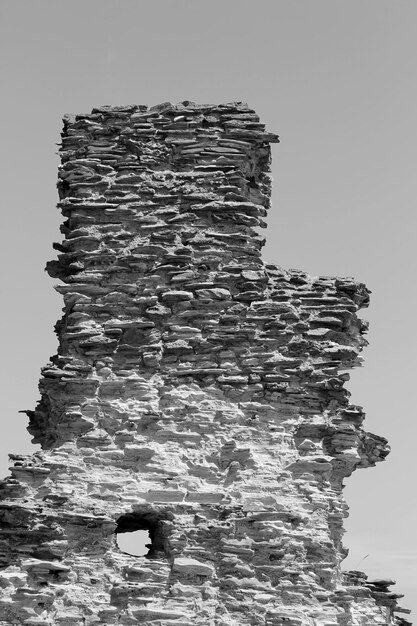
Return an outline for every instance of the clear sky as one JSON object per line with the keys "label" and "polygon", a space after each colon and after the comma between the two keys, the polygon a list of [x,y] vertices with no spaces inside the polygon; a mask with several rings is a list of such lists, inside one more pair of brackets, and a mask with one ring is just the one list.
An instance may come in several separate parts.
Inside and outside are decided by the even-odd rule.
{"label": "clear sky", "polygon": [[282,143],[273,147],[274,190],[264,260],[318,274],[354,276],[373,291],[371,306],[363,315],[370,320],[369,347],[364,351],[365,367],[354,371],[349,387],[353,403],[363,405],[367,413],[366,429],[388,437],[393,450],[387,461],[373,469],[357,471],[344,491],[351,509],[345,541],[351,552],[345,567],[397,579],[397,590],[407,594],[401,604],[417,612],[417,522],[415,445],[417,430],[413,398],[416,385],[416,243],[417,47],[417,1],[409,0],[5,0],[0,5],[1,113],[1,232],[2,338],[1,379],[3,383],[1,475],[7,474],[7,452],[31,452],[34,448],[26,431],[27,418],[17,411],[35,408],[40,367],[56,352],[57,343],[52,328],[61,313],[62,301],[42,268],[53,255],[52,242],[61,240],[59,225],[62,220],[56,207],[57,147],[64,112],[88,112],[97,105],[191,101],[216,103],[243,100],[256,110],[270,131],[279,133]]}

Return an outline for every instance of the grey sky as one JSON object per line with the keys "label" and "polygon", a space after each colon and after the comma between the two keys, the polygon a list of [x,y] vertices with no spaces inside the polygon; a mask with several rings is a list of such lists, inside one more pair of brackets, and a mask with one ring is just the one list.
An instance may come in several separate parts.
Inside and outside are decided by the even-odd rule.
{"label": "grey sky", "polygon": [[350,275],[366,283],[373,292],[370,309],[363,314],[371,323],[364,368],[355,371],[348,386],[354,403],[363,405],[367,413],[366,429],[388,437],[393,450],[387,461],[373,469],[359,471],[347,481],[346,496],[351,509],[346,540],[352,554],[344,566],[398,579],[398,590],[408,594],[402,604],[417,611],[417,507],[414,484],[416,469],[414,448],[417,432],[414,404],[416,337],[414,330],[416,305],[416,119],[417,3],[413,0],[209,0],[4,0],[0,7],[1,109],[1,167],[3,172],[1,223],[2,334],[3,428],[0,459],[2,476],[7,472],[7,452],[28,452],[34,449],[25,430],[26,418],[17,411],[36,406],[39,371],[58,347],[52,328],[61,313],[61,297],[53,291],[53,281],[42,272],[46,261],[53,257],[52,242],[61,240],[56,202],[57,146],[64,112],[85,112],[98,105],[191,100],[198,102],[248,101],[271,131],[280,134],[281,144],[273,147],[274,190],[264,259],[317,274]]}

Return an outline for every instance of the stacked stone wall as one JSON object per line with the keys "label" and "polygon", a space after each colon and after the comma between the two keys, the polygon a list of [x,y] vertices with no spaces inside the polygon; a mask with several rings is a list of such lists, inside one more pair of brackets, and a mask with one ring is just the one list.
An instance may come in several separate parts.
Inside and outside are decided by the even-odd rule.
{"label": "stacked stone wall", "polygon": [[[39,405],[29,413],[29,431],[42,450],[29,457],[12,455],[11,476],[1,483],[0,522],[0,624],[188,626],[195,625],[334,626],[407,624],[398,615],[397,595],[389,591],[390,581],[369,581],[359,572],[342,573],[340,564],[347,553],[341,542],[346,508],[342,495],[343,480],[357,468],[374,465],[389,453],[386,440],[363,430],[363,410],[349,403],[346,370],[359,364],[366,326],[356,312],[369,304],[369,291],[349,278],[315,277],[262,262],[261,249],[264,241],[260,233],[270,204],[270,144],[279,138],[266,131],[255,112],[240,102],[216,106],[185,102],[178,105],[101,107],[89,114],[64,117],[59,178],[60,208],[64,217],[58,260],[47,264],[50,275],[63,281],[57,288],[64,298],[64,315],[56,326],[59,350],[42,372]],[[150,531],[149,553],[141,558],[128,555],[117,547],[117,534],[140,529]]]}

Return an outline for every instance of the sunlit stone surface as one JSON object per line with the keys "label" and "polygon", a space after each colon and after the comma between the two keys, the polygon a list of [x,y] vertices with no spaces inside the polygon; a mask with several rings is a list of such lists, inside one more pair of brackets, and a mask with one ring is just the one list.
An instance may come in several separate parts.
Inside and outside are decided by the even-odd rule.
{"label": "sunlit stone surface", "polygon": [[[57,325],[59,352],[42,371],[41,400],[34,411],[28,411],[31,433],[44,450],[29,457],[12,456],[12,474],[1,484],[0,624],[191,626],[298,626],[403,625],[390,581],[370,581],[360,572],[341,573],[343,522],[347,509],[341,494],[343,480],[357,468],[373,465],[388,455],[387,441],[362,429],[362,408],[349,404],[345,370],[359,364],[366,326],[356,315],[357,310],[368,305],[368,289],[349,278],[315,277],[262,262],[260,233],[270,202],[270,143],[279,139],[266,131],[255,113],[244,104],[202,105],[186,102],[178,105],[102,107],[89,114],[65,117],[59,177],[60,208],[64,216],[58,259],[47,264],[50,275],[63,281],[57,288],[64,298],[64,315]],[[117,538],[137,530],[150,533],[147,555],[134,557],[118,548]]]}

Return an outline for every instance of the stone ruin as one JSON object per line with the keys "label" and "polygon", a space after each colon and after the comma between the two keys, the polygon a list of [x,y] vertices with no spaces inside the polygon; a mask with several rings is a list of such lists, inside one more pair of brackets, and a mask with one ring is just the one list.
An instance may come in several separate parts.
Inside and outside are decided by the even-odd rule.
{"label": "stone ruin", "polygon": [[[348,511],[342,495],[343,480],[356,469],[372,466],[389,454],[386,440],[363,430],[363,409],[349,403],[346,370],[359,364],[367,325],[356,314],[369,303],[369,290],[350,278],[317,277],[262,262],[261,251],[264,241],[259,233],[270,205],[270,143],[278,141],[246,104],[202,105],[185,102],[178,105],[102,107],[87,115],[65,116],[58,183],[64,242],[55,245],[59,259],[48,263],[48,274],[63,281],[56,289],[64,296],[64,315],[56,325],[59,351],[42,371],[40,403],[29,415],[29,431],[42,450],[30,456],[12,455],[11,476],[1,482],[0,625],[237,626],[294,626],[407,625],[388,580],[370,580],[360,571],[343,572],[343,521]],[[118,534],[148,530],[148,553],[136,557],[118,548]]]}

